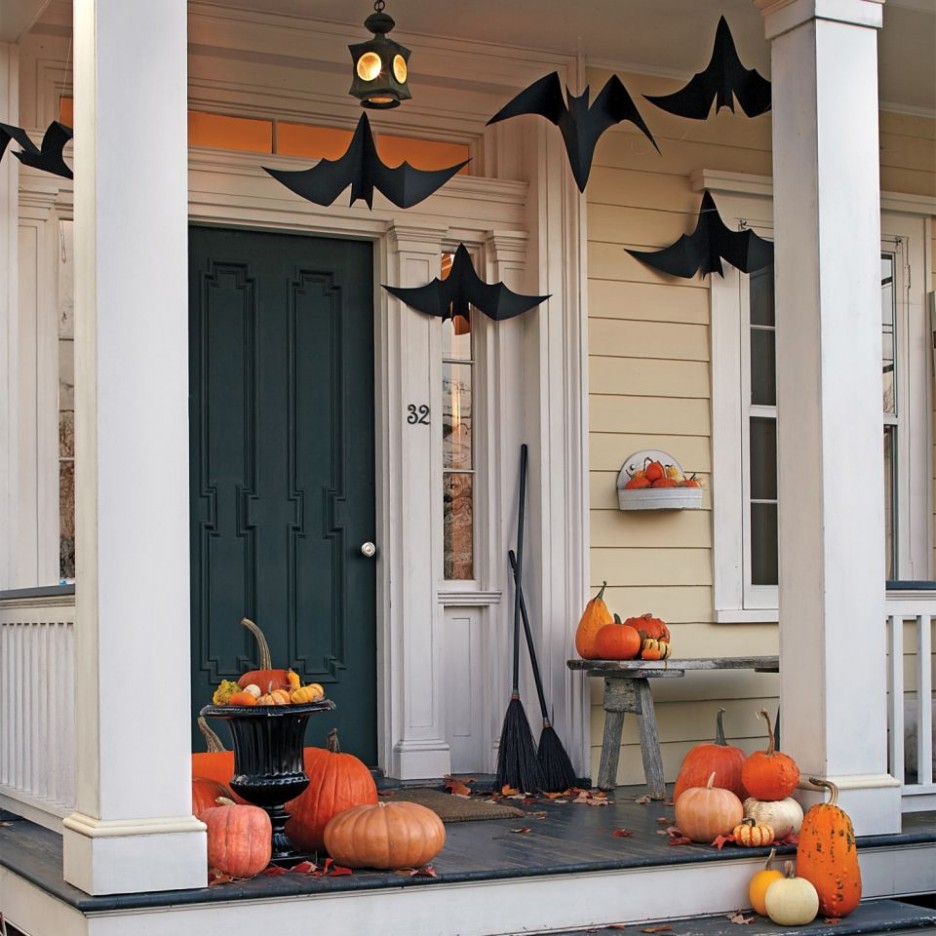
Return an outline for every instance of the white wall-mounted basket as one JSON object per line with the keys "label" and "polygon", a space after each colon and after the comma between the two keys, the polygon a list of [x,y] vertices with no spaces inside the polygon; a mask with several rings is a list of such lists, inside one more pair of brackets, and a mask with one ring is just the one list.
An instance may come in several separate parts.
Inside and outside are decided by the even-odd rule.
{"label": "white wall-mounted basket", "polygon": [[642,450],[631,455],[623,464],[617,477],[617,487],[619,510],[659,510],[702,509],[702,488],[677,486],[673,487],[651,487],[628,489],[624,487],[634,474],[643,469],[651,462],[658,461],[664,466],[673,466],[678,472],[680,478],[686,478],[682,468],[673,456],[660,450]]}

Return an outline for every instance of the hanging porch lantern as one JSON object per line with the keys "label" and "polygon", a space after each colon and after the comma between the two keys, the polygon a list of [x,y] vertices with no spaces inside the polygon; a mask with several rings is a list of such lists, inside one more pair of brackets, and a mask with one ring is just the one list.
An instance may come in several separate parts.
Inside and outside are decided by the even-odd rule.
{"label": "hanging porch lantern", "polygon": [[371,40],[349,45],[354,67],[352,84],[349,93],[361,100],[362,106],[377,109],[388,109],[398,106],[402,100],[411,98],[407,83],[410,50],[390,39],[387,34],[394,28],[395,22],[389,15],[383,12],[384,0],[376,0],[373,13],[363,23],[375,35]]}

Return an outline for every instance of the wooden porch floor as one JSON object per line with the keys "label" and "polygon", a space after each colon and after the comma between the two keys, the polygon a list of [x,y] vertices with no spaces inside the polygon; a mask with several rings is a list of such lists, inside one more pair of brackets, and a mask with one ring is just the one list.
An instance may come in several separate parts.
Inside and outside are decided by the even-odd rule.
{"label": "wooden porch floor", "polygon": [[[729,844],[721,850],[706,845],[671,845],[665,830],[672,823],[673,807],[664,802],[642,802],[644,787],[620,787],[606,798],[608,805],[592,805],[588,802],[507,801],[523,810],[523,817],[447,824],[447,846],[432,864],[433,876],[361,871],[336,876],[291,872],[220,884],[191,891],[158,892],[92,897],[63,882],[61,837],[22,819],[0,827],[0,865],[85,915],[137,909],[205,905],[315,895],[436,887],[460,884],[639,870],[678,870],[683,867],[744,864],[746,877],[763,862],[769,849],[742,849]],[[917,859],[936,863],[936,813],[908,814],[901,834],[859,838],[859,852],[880,854],[882,850],[916,849]],[[837,927],[835,933],[888,931]],[[930,912],[927,931],[936,933],[936,911]],[[751,923],[739,932],[754,936],[762,930]],[[777,855],[794,854],[794,846],[780,846]],[[669,909],[666,896],[659,901],[660,917]],[[600,918],[589,922],[592,927],[616,922]],[[601,928],[579,931],[566,929],[561,932],[602,932]],[[720,929],[697,930],[718,936]],[[673,929],[674,934],[690,933],[688,929]],[[731,924],[724,932],[739,933]]]}

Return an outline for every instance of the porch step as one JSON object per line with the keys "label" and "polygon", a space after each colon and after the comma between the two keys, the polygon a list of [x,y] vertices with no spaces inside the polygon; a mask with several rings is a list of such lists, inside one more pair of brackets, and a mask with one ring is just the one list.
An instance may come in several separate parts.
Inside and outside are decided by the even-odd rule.
{"label": "porch step", "polygon": [[[636,933],[648,933],[657,928],[660,936],[759,936],[777,936],[794,933],[798,936],[865,936],[908,934],[936,933],[936,910],[893,899],[865,901],[849,916],[832,924],[820,917],[811,924],[793,929],[780,926],[749,911],[743,914],[744,920],[754,917],[753,922],[740,924],[723,914],[674,920],[662,920],[626,926],[628,931]],[[599,926],[586,929],[548,933],[549,936],[621,936],[621,927]],[[538,936],[548,936],[542,931]]]}

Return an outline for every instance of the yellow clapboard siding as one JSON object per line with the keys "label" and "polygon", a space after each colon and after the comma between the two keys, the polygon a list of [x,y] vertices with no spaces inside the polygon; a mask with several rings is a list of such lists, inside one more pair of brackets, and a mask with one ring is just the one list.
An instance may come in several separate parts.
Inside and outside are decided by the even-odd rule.
{"label": "yellow clapboard siding", "polygon": [[[699,510],[673,511],[642,511],[594,510],[590,511],[591,548],[613,548],[637,545],[650,549],[667,548],[677,541],[680,546],[695,549],[709,549],[711,545],[711,516],[709,511]],[[616,493],[612,479],[611,494],[616,509]]]}
{"label": "yellow clapboard siding", "polygon": [[[707,326],[612,319],[589,318],[589,348],[602,348],[605,356],[623,358],[646,358],[697,361],[704,362],[709,360],[709,330]],[[666,431],[666,427],[661,425],[660,430]]]}
{"label": "yellow clapboard siding", "polygon": [[710,585],[712,576],[710,553],[708,549],[663,548],[659,549],[629,548],[597,548],[593,546],[590,551],[591,576],[600,581],[607,581],[616,587],[632,585],[649,586],[685,586]]}
{"label": "yellow clapboard siding", "polygon": [[589,202],[589,208],[593,204],[613,204],[645,208],[651,210],[680,213],[690,216],[697,214],[700,201],[699,193],[692,191],[688,176],[667,175],[593,165],[586,194]]}
{"label": "yellow clapboard siding", "polygon": [[929,117],[920,116],[889,111],[885,111],[880,113],[880,133],[885,134],[898,134],[930,140],[936,140],[936,121]]}
{"label": "yellow clapboard siding", "polygon": [[[694,170],[717,165],[723,171],[770,175],[772,170],[769,135],[735,144],[720,140],[708,141],[656,137],[661,151],[658,156],[647,141],[646,145],[634,141],[644,138],[611,130],[603,135],[595,154],[593,166],[658,172],[663,174],[689,176]],[[647,148],[651,158],[648,162]]]}
{"label": "yellow clapboard siding", "polygon": [[618,357],[600,355],[589,357],[589,391],[593,394],[693,398],[710,398],[709,368],[706,361],[679,361],[629,357],[623,361]]}
{"label": "yellow clapboard siding", "polygon": [[686,230],[685,217],[683,213],[656,210],[625,205],[595,203],[588,207],[589,245],[596,245],[600,243],[627,246],[671,243]]}
{"label": "yellow clapboard siding", "polygon": [[591,426],[596,431],[613,431],[650,432],[654,430],[663,430],[675,435],[709,436],[709,402],[705,400],[600,396],[592,396],[589,401]]}
{"label": "yellow clapboard siding", "polygon": [[[670,624],[689,621],[696,622],[707,622],[712,620],[712,588],[704,585],[659,587],[654,585],[626,586],[610,582],[605,597],[610,609],[625,612],[625,617],[633,613],[643,613],[650,610],[659,615]],[[592,593],[596,592],[601,582],[592,570],[592,582],[597,584]]]}
{"label": "yellow clapboard siding", "polygon": [[[695,522],[702,523],[702,517],[706,518],[704,523],[710,523],[711,500],[708,493],[711,481],[708,476],[696,473],[703,486],[702,508],[685,511],[619,511],[616,484],[618,472],[602,472],[592,471],[589,478],[590,496],[589,506],[594,511],[615,511],[621,514],[623,523],[630,529],[644,529],[655,518],[658,523],[666,518],[687,515],[699,516]],[[596,542],[592,545],[608,545]],[[696,545],[694,542],[686,545]]]}
{"label": "yellow clapboard siding", "polygon": [[881,167],[881,186],[883,191],[904,193],[929,197],[936,197],[936,174],[909,169]]}
{"label": "yellow clapboard siding", "polygon": [[[750,705],[746,700],[779,696],[779,674],[756,673],[751,670],[733,670],[702,673],[690,673],[683,677],[658,680],[653,683],[654,703],[662,706],[670,703],[700,701],[720,704],[727,708],[738,703],[742,709],[740,717],[756,719],[757,705]],[[600,707],[603,702],[603,679],[589,677],[591,705]]]}
{"label": "yellow clapboard siding", "polygon": [[932,140],[887,134],[882,134],[880,156],[882,166],[893,167],[901,167],[936,174],[936,147]]}
{"label": "yellow clapboard siding", "polygon": [[[616,280],[625,282],[663,285],[674,290],[698,290],[708,296],[708,279],[697,275],[691,278],[679,277],[660,272],[628,254],[623,246],[597,242],[590,245],[588,259],[588,272],[589,278]],[[667,244],[629,245],[634,249],[660,249]],[[691,221],[687,221],[688,230],[692,229]],[[679,239],[677,234],[672,240]]]}
{"label": "yellow clapboard siding", "polygon": [[598,318],[616,318],[707,325],[710,317],[709,296],[707,290],[695,289],[673,289],[669,284],[657,283],[631,283],[591,278],[588,283],[589,315]]}
{"label": "yellow clapboard siding", "polygon": [[647,450],[660,450],[672,454],[686,471],[705,473],[711,472],[710,439],[700,436],[672,436],[660,434],[606,433],[592,431],[590,435],[590,465],[592,471],[618,471],[626,458],[636,452]]}

